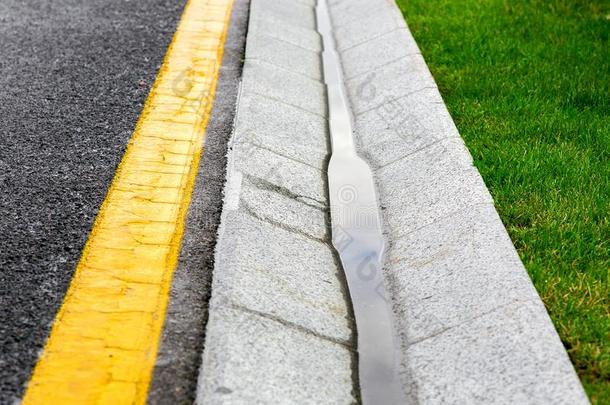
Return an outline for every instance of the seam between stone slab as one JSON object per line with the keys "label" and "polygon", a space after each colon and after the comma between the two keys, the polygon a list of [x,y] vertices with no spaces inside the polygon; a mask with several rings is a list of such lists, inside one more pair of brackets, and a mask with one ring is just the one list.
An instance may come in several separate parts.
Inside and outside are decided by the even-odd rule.
{"label": "seam between stone slab", "polygon": [[356,43],[344,48],[339,50],[339,53],[342,54],[345,52],[349,51],[356,47],[364,45],[370,42],[380,38],[384,36],[401,30],[405,30],[405,28],[403,27],[399,27],[384,32],[374,36],[366,39],[366,40]]}
{"label": "seam between stone slab", "polygon": [[[307,113],[313,114],[320,117],[325,118],[327,118],[325,116],[314,111],[309,110],[305,108],[285,101],[259,92],[254,91],[250,91],[250,95],[251,94],[266,98],[273,101],[298,109]],[[294,160],[295,159],[289,158],[290,160]]]}
{"label": "seam between stone slab", "polygon": [[269,65],[270,66],[276,69],[295,74],[307,79],[323,84],[323,82],[316,78],[309,75],[304,74],[300,72],[297,72],[269,61],[256,57],[246,57],[246,60],[251,62]]}
{"label": "seam between stone slab", "polygon": [[[318,32],[311,28],[297,27],[271,16],[266,16],[256,23],[260,25],[255,26],[255,30],[252,34],[257,40],[261,37],[267,36],[276,40],[301,48],[301,49],[319,53],[321,52],[321,39]],[[293,29],[300,30],[303,32],[308,32],[308,35],[313,35],[316,39],[317,46],[311,47],[305,46],[299,43],[296,43],[286,38],[279,36],[275,30],[260,28],[261,25],[267,26],[282,26],[288,30]]]}
{"label": "seam between stone slab", "polygon": [[[309,81],[317,83],[320,87],[324,87],[324,83],[320,80],[311,76],[304,74],[276,64],[272,62],[259,58],[246,56],[244,66],[250,68],[250,66],[254,67],[255,69],[256,65],[266,65],[272,69],[276,69],[289,74],[298,76]],[[315,54],[319,57],[320,53],[312,51],[306,51]]]}
{"label": "seam between stone slab", "polygon": [[[277,156],[280,156],[284,158],[295,162],[301,164],[308,166],[318,171],[322,171],[320,168],[305,161],[297,159],[293,157],[278,152],[268,147],[259,144],[249,139],[243,141],[258,149],[265,150]],[[272,98],[256,93],[250,93],[267,98],[269,100],[277,101]],[[286,103],[282,103],[285,105],[289,105],[292,107],[299,108],[292,105]],[[301,109],[302,112],[307,110]],[[315,199],[308,197],[313,200]],[[314,112],[310,114],[315,114]]]}
{"label": "seam between stone slab", "polygon": [[[436,86],[426,86],[413,91],[407,93],[401,96],[393,99],[399,101],[403,99],[427,90],[439,90]],[[371,107],[358,112],[352,111],[355,117],[358,117],[364,114],[372,111],[377,110],[386,104],[385,101]],[[367,73],[370,75],[372,72]]]}
{"label": "seam between stone slab", "polygon": [[[412,151],[400,157],[386,163],[379,165],[375,165],[371,164],[374,171],[380,170],[392,165],[402,160],[420,152],[424,151],[428,148],[436,146],[439,143],[454,138],[454,136],[449,135],[438,138],[434,141],[418,149]],[[378,142],[368,144],[368,147],[373,148],[383,144],[387,142],[383,140]],[[360,149],[364,149],[361,142],[359,142]],[[364,152],[368,157],[368,152]]]}
{"label": "seam between stone slab", "polygon": [[[270,32],[265,32],[261,34],[258,34],[260,38],[262,36],[267,36],[274,39],[275,40],[297,47],[303,50],[313,52],[319,54],[321,53],[317,50],[303,46],[303,45],[296,43],[293,42],[281,37],[277,36]],[[314,32],[316,31],[311,31]]]}
{"label": "seam between stone slab", "polygon": [[513,301],[499,305],[489,310],[472,317],[446,327],[436,332],[421,338],[412,341],[405,345],[405,351],[416,345],[426,341],[444,334],[447,332],[478,319],[489,315],[502,310],[508,307],[530,303],[534,303],[535,304],[539,303],[539,300],[533,299],[515,299]]}
{"label": "seam between stone slab", "polygon": [[[451,212],[445,215],[440,216],[432,221],[428,222],[421,226],[404,233],[400,233],[396,234],[395,239],[399,239],[412,234],[416,233],[453,217],[457,216],[466,211],[471,210],[476,207],[487,206],[494,207],[495,210],[493,201],[486,202],[482,202],[471,204],[457,210]],[[403,259],[399,259],[396,263],[403,261]]]}
{"label": "seam between stone slab", "polygon": [[345,77],[345,80],[353,80],[370,74],[370,73],[380,69],[382,69],[388,65],[390,65],[400,61],[402,59],[411,57],[417,55],[421,55],[421,52],[414,52],[410,53],[404,54],[383,64],[360,73],[353,75]]}
{"label": "seam between stone slab", "polygon": [[[388,167],[402,160],[410,157],[414,155],[425,151],[430,148],[435,146],[439,143],[449,139],[453,139],[453,136],[443,136],[445,137],[438,138],[431,143],[426,145],[421,148],[417,149],[402,156],[389,162],[385,163],[382,165],[375,166],[374,171],[377,171]],[[373,147],[379,144],[372,144]]]}

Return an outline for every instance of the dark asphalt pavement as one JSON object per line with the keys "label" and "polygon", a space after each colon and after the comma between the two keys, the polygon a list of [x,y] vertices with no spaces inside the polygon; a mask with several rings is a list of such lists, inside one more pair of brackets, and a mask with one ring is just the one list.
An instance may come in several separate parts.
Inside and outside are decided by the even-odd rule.
{"label": "dark asphalt pavement", "polygon": [[20,396],[65,293],[98,209],[105,195],[171,38],[184,4],[184,0],[102,0],[88,1],[66,0],[1,0],[0,5],[0,355],[0,403],[7,403]]}

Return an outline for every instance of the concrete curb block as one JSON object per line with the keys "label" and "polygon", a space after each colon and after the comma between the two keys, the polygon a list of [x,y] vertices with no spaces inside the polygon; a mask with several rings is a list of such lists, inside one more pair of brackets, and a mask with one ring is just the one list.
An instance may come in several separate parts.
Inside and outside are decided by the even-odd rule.
{"label": "concrete curb block", "polygon": [[404,384],[410,403],[476,403],[587,404],[588,400],[549,317],[526,272],[493,205],[493,201],[454,125],[422,56],[396,5],[391,0],[335,0],[330,6],[354,117],[359,153],[367,157],[375,172],[388,245],[385,270],[400,337]]}
{"label": "concrete curb block", "polygon": [[331,245],[325,168],[329,150],[325,89],[321,81],[320,42],[311,1],[271,0],[252,0],[241,92],[238,102],[235,126],[229,150],[223,212],[219,229],[207,330],[196,403],[351,403],[355,401],[353,390],[354,364],[353,323],[341,271]]}

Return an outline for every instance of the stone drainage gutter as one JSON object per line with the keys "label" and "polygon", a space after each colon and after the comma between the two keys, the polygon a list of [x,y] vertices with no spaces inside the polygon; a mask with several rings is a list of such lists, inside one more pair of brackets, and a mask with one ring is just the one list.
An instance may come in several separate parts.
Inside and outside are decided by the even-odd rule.
{"label": "stone drainage gutter", "polygon": [[323,48],[322,57],[323,75],[327,91],[328,119],[332,153],[327,169],[333,245],[338,252],[347,282],[356,322],[359,382],[361,399],[364,404],[395,404],[404,403],[404,397],[400,382],[398,341],[396,337],[390,298],[385,287],[385,278],[382,270],[384,241],[375,185],[370,166],[358,155],[354,143],[351,113],[346,96],[340,58],[335,45],[333,30],[326,0],[318,0],[316,7],[317,29],[322,38]]}
{"label": "stone drainage gutter", "polygon": [[[457,131],[418,48],[394,3],[389,0],[329,0],[335,42],[340,55],[353,120],[356,149],[372,168],[382,214],[382,224],[387,247],[383,263],[383,275],[395,321],[401,388],[409,403],[478,403],[587,404],[587,399],[560,340],[494,208],[493,201]],[[342,268],[330,240],[329,204],[326,167],[330,151],[325,90],[321,64],[321,41],[317,32],[314,0],[252,0],[242,85],[228,165],[224,206],[218,238],[208,325],[198,389],[198,403],[352,403],[360,400],[355,324]]]}

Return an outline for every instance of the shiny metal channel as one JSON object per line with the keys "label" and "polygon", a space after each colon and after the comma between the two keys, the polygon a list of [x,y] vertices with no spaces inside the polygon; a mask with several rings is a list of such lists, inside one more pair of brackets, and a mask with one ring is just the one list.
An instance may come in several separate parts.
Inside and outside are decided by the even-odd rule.
{"label": "shiny metal channel", "polygon": [[339,254],[346,277],[356,320],[358,338],[359,374],[362,402],[366,405],[403,404],[404,400],[398,373],[398,353],[392,319],[392,314],[386,292],[381,265],[384,246],[378,203],[371,169],[366,162],[357,155],[353,140],[351,116],[346,98],[339,58],[335,46],[331,23],[326,0],[318,0],[316,8],[317,28],[323,39],[323,65],[324,79],[327,89],[329,126],[331,136],[332,154],[328,168],[328,177],[331,213],[333,244]]}

